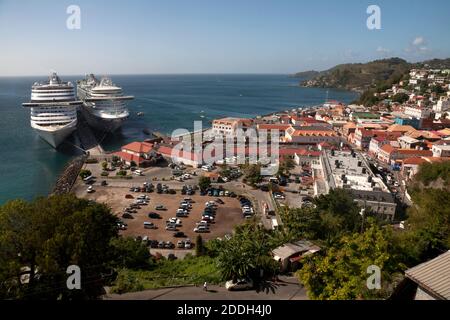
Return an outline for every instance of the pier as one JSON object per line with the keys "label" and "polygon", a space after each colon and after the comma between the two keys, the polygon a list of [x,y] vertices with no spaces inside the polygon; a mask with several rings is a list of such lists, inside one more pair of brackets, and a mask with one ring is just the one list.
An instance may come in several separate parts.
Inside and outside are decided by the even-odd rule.
{"label": "pier", "polygon": [[103,155],[105,152],[92,131],[81,112],[78,112],[78,121],[77,130],[75,133],[76,140],[79,141],[80,146],[79,147],[85,151],[88,155],[97,156]]}

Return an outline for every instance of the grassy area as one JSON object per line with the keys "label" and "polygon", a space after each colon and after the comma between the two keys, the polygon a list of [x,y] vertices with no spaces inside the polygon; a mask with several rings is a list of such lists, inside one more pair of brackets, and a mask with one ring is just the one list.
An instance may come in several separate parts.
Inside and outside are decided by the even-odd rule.
{"label": "grassy area", "polygon": [[153,289],[170,286],[184,285],[203,284],[205,281],[211,284],[217,284],[221,282],[221,277],[216,265],[216,260],[207,256],[197,257],[188,256],[184,259],[172,261],[164,260],[157,261],[151,270],[137,270],[123,269],[119,271],[119,274],[111,290],[114,293],[121,293]]}

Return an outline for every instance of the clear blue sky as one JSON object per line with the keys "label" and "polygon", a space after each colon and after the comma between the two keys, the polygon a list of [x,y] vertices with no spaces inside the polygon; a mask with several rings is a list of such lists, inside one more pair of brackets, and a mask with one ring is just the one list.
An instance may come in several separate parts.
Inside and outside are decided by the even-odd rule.
{"label": "clear blue sky", "polygon": [[[383,57],[398,56],[413,61],[437,57],[450,57],[450,0],[371,0],[328,0],[152,0],[148,1],[64,0],[0,0],[0,75],[43,75],[55,70],[62,74],[82,74],[90,72],[103,74],[162,73],[289,73],[313,69],[322,70],[343,62],[361,62]],[[367,15],[366,10],[369,4],[378,4],[381,9],[382,30],[369,31],[366,26]],[[71,3],[81,7],[81,30],[68,30],[66,26],[67,14],[66,9]]]}

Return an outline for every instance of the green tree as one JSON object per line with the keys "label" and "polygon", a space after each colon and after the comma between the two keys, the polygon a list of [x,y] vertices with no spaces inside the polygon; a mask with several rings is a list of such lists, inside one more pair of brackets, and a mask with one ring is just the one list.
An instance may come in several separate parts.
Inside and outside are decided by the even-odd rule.
{"label": "green tree", "polygon": [[[387,298],[392,290],[391,281],[393,272],[401,270],[403,266],[398,263],[390,253],[389,236],[388,231],[380,228],[372,222],[364,233],[344,236],[333,246],[316,255],[305,259],[302,269],[297,272],[298,279],[307,287],[309,298],[318,300],[367,299]],[[367,271],[369,266],[378,266],[381,271],[381,290],[369,290],[367,286],[367,280],[370,275]]]}
{"label": "green tree", "polygon": [[322,240],[326,242],[331,243],[344,234],[359,231],[361,227],[361,217],[359,214],[359,208],[353,200],[350,194],[345,189],[333,189],[326,195],[321,195],[313,200],[314,207],[310,208],[290,209],[286,209],[281,212],[283,223],[283,227],[292,234],[294,238],[304,238]]}
{"label": "green tree", "polygon": [[[107,272],[110,261],[111,239],[117,237],[117,218],[111,214],[110,209],[104,205],[93,203],[76,198],[72,195],[61,195],[48,198],[39,198],[32,202],[27,202],[20,200],[11,201],[0,207],[0,298],[7,299],[74,299],[95,298],[102,293],[105,280],[102,275]],[[81,270],[81,290],[68,290],[66,284],[67,279],[66,268],[71,265],[78,265]],[[20,275],[29,275],[28,283],[20,281]]]}
{"label": "green tree", "polygon": [[151,256],[148,248],[145,244],[130,237],[123,238],[123,237],[111,239],[113,266],[119,268],[143,269],[151,266]]}
{"label": "green tree", "polygon": [[130,167],[137,167],[137,166],[136,162],[132,160],[130,163]]}
{"label": "green tree", "polygon": [[409,100],[409,96],[405,93],[399,93],[395,95],[394,95],[392,99],[393,102],[397,102],[401,104]]}
{"label": "green tree", "polygon": [[271,239],[267,231],[262,227],[249,224],[245,224],[236,228],[233,236],[228,240],[223,240],[223,246],[220,251],[218,258],[218,266],[224,280],[231,280],[235,281],[244,278],[250,278],[256,281],[272,276],[279,267],[271,255],[272,246]]}
{"label": "green tree", "polygon": [[280,162],[278,171],[278,175],[287,177],[290,175],[290,171],[295,168],[296,165],[294,160],[292,158],[288,157],[284,157]]}
{"label": "green tree", "polygon": [[107,169],[108,165],[109,164],[105,161],[103,161],[101,165],[102,165],[102,169],[105,170]]}
{"label": "green tree", "polygon": [[244,178],[246,182],[247,183],[252,186],[254,186],[257,184],[262,181],[261,170],[261,166],[258,164],[255,164],[251,165],[245,165],[241,168],[244,170]]}
{"label": "green tree", "polygon": [[211,184],[211,179],[209,177],[201,176],[198,183],[199,187],[201,190],[205,190],[209,188]]}
{"label": "green tree", "polygon": [[195,248],[196,256],[199,257],[205,254],[205,249],[202,237],[200,236],[202,235],[197,235],[196,239]]}
{"label": "green tree", "polygon": [[84,179],[92,175],[92,172],[91,171],[86,169],[81,169],[83,170],[80,170],[79,176],[83,179]]}

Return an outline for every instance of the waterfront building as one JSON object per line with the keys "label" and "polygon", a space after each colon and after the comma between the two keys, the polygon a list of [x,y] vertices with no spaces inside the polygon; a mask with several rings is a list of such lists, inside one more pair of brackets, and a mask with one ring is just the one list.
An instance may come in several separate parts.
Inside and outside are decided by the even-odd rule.
{"label": "waterfront building", "polygon": [[246,131],[254,126],[254,120],[245,118],[236,118],[229,117],[225,118],[213,120],[212,127],[212,131],[213,135],[230,136],[236,136],[236,132],[239,130]]}

